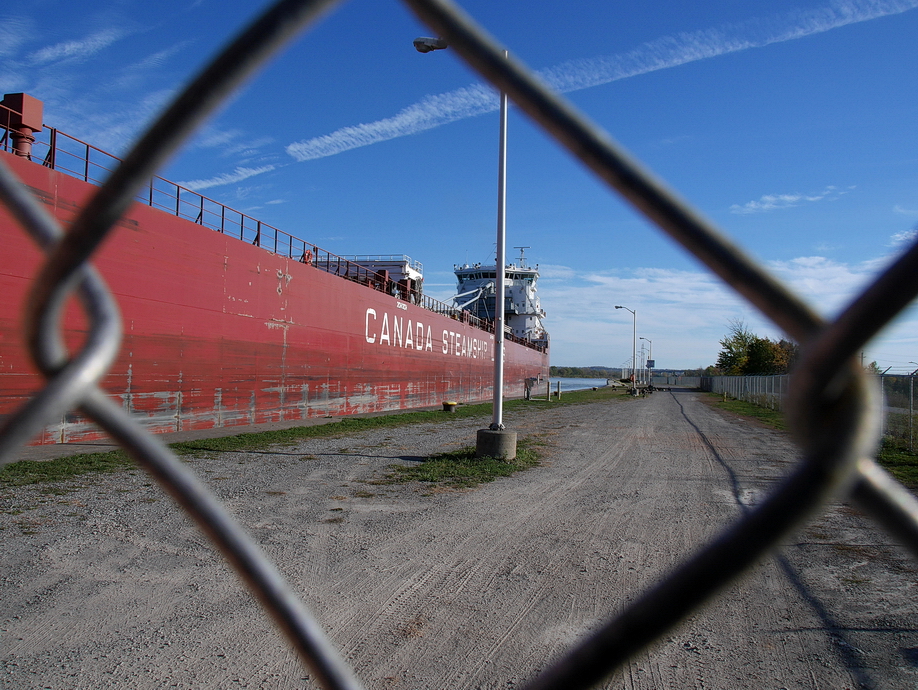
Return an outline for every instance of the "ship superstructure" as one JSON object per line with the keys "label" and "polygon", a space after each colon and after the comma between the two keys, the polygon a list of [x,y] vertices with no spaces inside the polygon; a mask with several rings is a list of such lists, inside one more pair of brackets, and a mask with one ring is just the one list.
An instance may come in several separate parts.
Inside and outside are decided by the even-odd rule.
{"label": "ship superstructure", "polygon": [[[514,247],[520,250],[518,262],[507,264],[505,276],[505,315],[507,332],[518,339],[541,345],[547,345],[549,339],[542,322],[546,315],[541,306],[537,291],[538,267],[527,266],[524,251],[527,247]],[[493,320],[495,315],[496,283],[496,265],[483,265],[479,263],[472,265],[466,264],[453,266],[458,281],[457,294],[453,299],[455,306],[469,312],[480,319]]]}
{"label": "ship superstructure", "polygon": [[376,273],[383,284],[388,286],[388,291],[396,297],[417,302],[417,297],[423,293],[423,266],[420,261],[416,261],[405,255],[345,255],[340,258],[363,267]]}

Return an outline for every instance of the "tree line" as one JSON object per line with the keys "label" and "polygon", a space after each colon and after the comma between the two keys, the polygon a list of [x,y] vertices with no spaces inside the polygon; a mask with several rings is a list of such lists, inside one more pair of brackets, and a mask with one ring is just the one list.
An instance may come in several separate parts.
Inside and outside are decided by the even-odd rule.
{"label": "tree line", "polygon": [[552,365],[550,368],[550,376],[557,378],[608,378],[613,377],[613,371],[615,372],[614,376],[617,377],[621,370],[607,367],[598,366],[586,367],[576,367],[556,366]]}

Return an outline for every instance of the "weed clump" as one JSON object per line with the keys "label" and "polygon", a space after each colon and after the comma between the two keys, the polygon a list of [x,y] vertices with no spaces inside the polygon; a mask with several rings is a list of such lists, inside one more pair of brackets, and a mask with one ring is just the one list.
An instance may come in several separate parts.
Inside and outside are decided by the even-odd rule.
{"label": "weed clump", "polygon": [[391,471],[384,481],[386,483],[404,483],[414,481],[442,485],[454,488],[470,488],[501,477],[507,477],[540,464],[538,453],[524,440],[518,446],[516,459],[508,460],[486,456],[476,458],[476,450],[474,446],[465,447],[458,450],[434,455],[427,458],[418,464],[409,466],[397,465],[390,466]]}

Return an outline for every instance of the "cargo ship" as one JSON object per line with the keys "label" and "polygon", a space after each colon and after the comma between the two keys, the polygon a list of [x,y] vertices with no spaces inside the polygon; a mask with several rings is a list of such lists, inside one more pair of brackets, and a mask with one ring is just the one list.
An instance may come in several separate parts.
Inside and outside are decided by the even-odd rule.
{"label": "cargo ship", "polygon": [[[121,307],[124,334],[119,356],[100,385],[153,434],[439,406],[443,401],[472,402],[491,400],[493,393],[494,321],[486,315],[495,298],[483,276],[479,299],[441,302],[423,293],[423,265],[402,254],[339,256],[163,178],[153,178],[92,259]],[[119,159],[43,123],[41,102],[25,94],[7,94],[0,105],[0,159],[66,228]],[[24,348],[21,319],[27,293],[42,261],[41,252],[5,209],[0,206],[0,228],[4,249],[0,256],[0,419],[18,408],[43,385]],[[505,327],[504,396],[522,398],[526,379],[548,377],[550,340],[541,325],[542,312],[517,278],[508,286],[508,321]],[[105,437],[101,429],[75,411],[48,425],[34,442],[39,444],[85,442]],[[75,350],[86,335],[86,321],[75,304],[64,318],[64,340]],[[510,264],[507,276],[523,275],[534,290],[537,270]],[[468,285],[468,270],[456,268],[460,286]]]}

